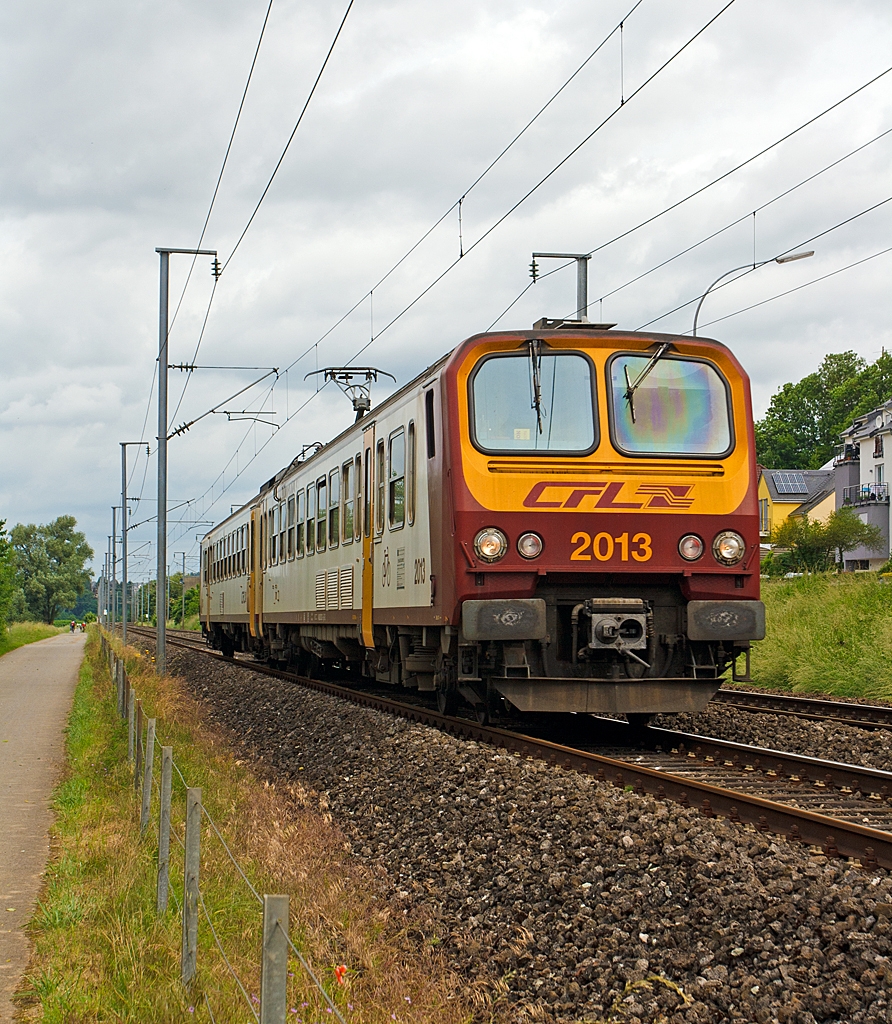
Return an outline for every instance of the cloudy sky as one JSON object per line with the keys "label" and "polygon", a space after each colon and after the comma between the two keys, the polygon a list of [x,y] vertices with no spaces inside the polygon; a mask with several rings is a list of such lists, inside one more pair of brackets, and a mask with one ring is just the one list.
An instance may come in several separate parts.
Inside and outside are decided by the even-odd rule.
{"label": "cloudy sky", "polygon": [[[785,266],[770,263],[708,297],[700,330],[731,345],[751,374],[758,417],[776,388],[813,370],[825,353],[853,349],[870,361],[891,344],[889,296],[892,202],[863,214],[892,193],[892,59],[892,8],[886,0],[785,0],[659,0],[453,0],[449,3],[355,0],[324,75],[251,227],[234,248],[279,160],[348,2],[275,0],[202,247],[218,250],[226,268],[213,293],[209,259],[187,257],[171,257],[171,361],[200,365],[285,368],[224,408],[259,410],[272,426],[209,415],[170,445],[171,521],[170,562],[194,567],[201,522],[220,520],[308,442],[327,439],[353,417],[346,399],[303,378],[315,368],[344,363],[375,337],[360,359],[406,380],[465,336],[497,324],[524,328],[541,316],[570,315],[575,305],[573,270],[561,270],[526,291],[531,251],[590,251],[590,316],[633,328],[688,332],[694,299],[724,270],[807,246],[815,257]],[[101,560],[120,488],[120,442],[143,439],[154,452],[158,315],[158,246],[197,247],[270,0],[31,3],[0,8],[0,345],[0,516],[12,524],[75,514]],[[171,423],[193,420],[265,371],[206,368],[189,376],[171,370]],[[137,446],[130,450],[134,520],[132,575],[146,579],[152,569],[155,461]],[[478,184],[474,181],[603,42],[597,53]],[[460,242],[456,202],[461,197],[462,260],[391,326],[387,326],[457,260]],[[377,283],[447,210],[444,220],[383,283]],[[715,184],[710,183],[790,133],[791,137]],[[505,219],[497,223],[588,136],[588,140]]]}

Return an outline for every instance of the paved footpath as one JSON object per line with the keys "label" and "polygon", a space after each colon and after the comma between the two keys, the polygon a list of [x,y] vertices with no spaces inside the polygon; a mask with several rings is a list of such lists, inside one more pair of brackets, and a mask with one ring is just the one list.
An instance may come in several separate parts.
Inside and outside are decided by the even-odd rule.
{"label": "paved footpath", "polygon": [[48,832],[52,819],[49,801],[62,766],[64,753],[64,730],[84,652],[84,634],[63,634],[19,648],[0,658],[0,1022],[14,1020],[11,998],[27,965],[29,946],[24,929],[33,912],[49,854]]}

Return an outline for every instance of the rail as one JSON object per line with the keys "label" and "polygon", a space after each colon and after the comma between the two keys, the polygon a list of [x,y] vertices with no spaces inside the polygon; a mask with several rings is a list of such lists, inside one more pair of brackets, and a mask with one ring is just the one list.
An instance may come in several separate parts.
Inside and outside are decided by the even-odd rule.
{"label": "rail", "polygon": [[[540,738],[492,726],[484,726],[465,719],[443,715],[425,706],[412,705],[330,683],[289,674],[255,663],[227,658],[203,647],[204,655],[265,675],[296,682],[308,688],[445,731],[457,737],[498,747],[524,756],[535,757],[564,768],[590,774],[603,781],[687,806],[698,806],[705,817],[724,816],[733,822],[750,824],[763,831],[822,848],[826,855],[859,858],[864,868],[892,868],[892,832],[777,801],[739,789],[732,789],[620,758],[571,747]],[[874,773],[870,770],[810,759],[827,775],[841,769]],[[176,645],[195,650],[195,645],[172,641]],[[715,739],[694,737],[706,744],[716,743]],[[781,752],[761,751],[772,756]]]}

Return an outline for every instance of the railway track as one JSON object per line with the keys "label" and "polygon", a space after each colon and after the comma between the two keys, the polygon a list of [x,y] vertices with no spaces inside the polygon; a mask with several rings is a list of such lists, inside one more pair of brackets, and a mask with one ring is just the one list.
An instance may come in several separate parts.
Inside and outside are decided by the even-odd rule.
{"label": "railway track", "polygon": [[[465,739],[470,739],[591,775],[625,788],[700,809],[705,816],[726,818],[823,849],[827,855],[859,858],[864,867],[892,868],[892,773],[652,727],[637,734],[626,726],[629,741],[643,737],[649,749],[641,750],[617,746],[616,732],[624,733],[623,724],[575,716],[574,747],[543,736],[530,735],[462,718],[445,716],[423,705],[406,703],[376,694],[281,672],[250,660],[228,659],[207,647],[202,638],[168,631],[168,643],[252,670],[436,728]],[[609,725],[613,734],[610,748],[599,745],[592,731]],[[130,627],[135,634],[154,638],[154,630]]]}
{"label": "railway track", "polygon": [[787,695],[722,688],[714,696],[713,701],[739,710],[787,715],[824,722],[832,722],[870,729],[892,729],[892,707]]}

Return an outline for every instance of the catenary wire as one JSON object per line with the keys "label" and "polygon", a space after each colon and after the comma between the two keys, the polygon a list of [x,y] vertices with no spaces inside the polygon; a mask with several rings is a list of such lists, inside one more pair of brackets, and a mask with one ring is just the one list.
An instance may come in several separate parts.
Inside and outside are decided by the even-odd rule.
{"label": "catenary wire", "polygon": [[[717,286],[714,291],[718,291],[736,281],[778,258],[799,249],[881,207],[892,201],[892,195],[875,204],[792,246],[788,247],[769,260],[747,268],[735,277]],[[702,292],[670,310],[646,322],[635,330],[641,330],[645,328],[699,300],[702,296]]]}
{"label": "catenary wire", "polygon": [[701,326],[708,326],[738,315],[803,289],[812,285],[828,279],[892,251],[892,247],[888,247],[836,270],[823,275],[773,296],[705,323]]}
{"label": "catenary wire", "polygon": [[355,1],[349,0],[348,4],[328,51],[316,77],[290,136],[260,197],[244,228],[223,265],[221,273],[225,271],[246,235],[270,188],[282,164],[301,123],[329,61]]}
{"label": "catenary wire", "polygon": [[[890,66],[791,131],[736,165],[687,195],[626,230],[595,247],[586,254],[590,256],[627,237],[683,205],[745,167],[810,126],[881,79],[892,71]],[[540,281],[574,264],[566,262],[538,276]],[[529,288],[529,283],[505,310],[510,309]],[[493,324],[498,322],[499,317]]]}
{"label": "catenary wire", "polygon": [[[593,137],[667,68],[734,4],[735,0],[729,1],[677,49],[653,72],[574,147],[464,251],[465,256],[480,244],[509,217],[583,147]],[[350,357],[345,365],[349,366],[408,312],[458,264],[463,257],[459,257],[453,261],[387,323]],[[260,447],[237,474],[235,479],[253,462],[272,440],[273,434]],[[287,420],[290,420],[309,403],[318,392],[314,392]],[[213,506],[235,481],[234,479],[209,506]],[[303,353],[286,368],[287,372],[307,353]],[[216,480],[205,493],[205,495],[214,487]],[[234,454],[226,465],[231,464]],[[311,351],[315,345],[306,350]]]}
{"label": "catenary wire", "polygon": [[637,282],[705,243],[767,208],[818,177],[891,133],[892,128],[889,128],[803,179],[779,194],[713,232],[670,257],[605,293],[593,302],[600,302]]}

